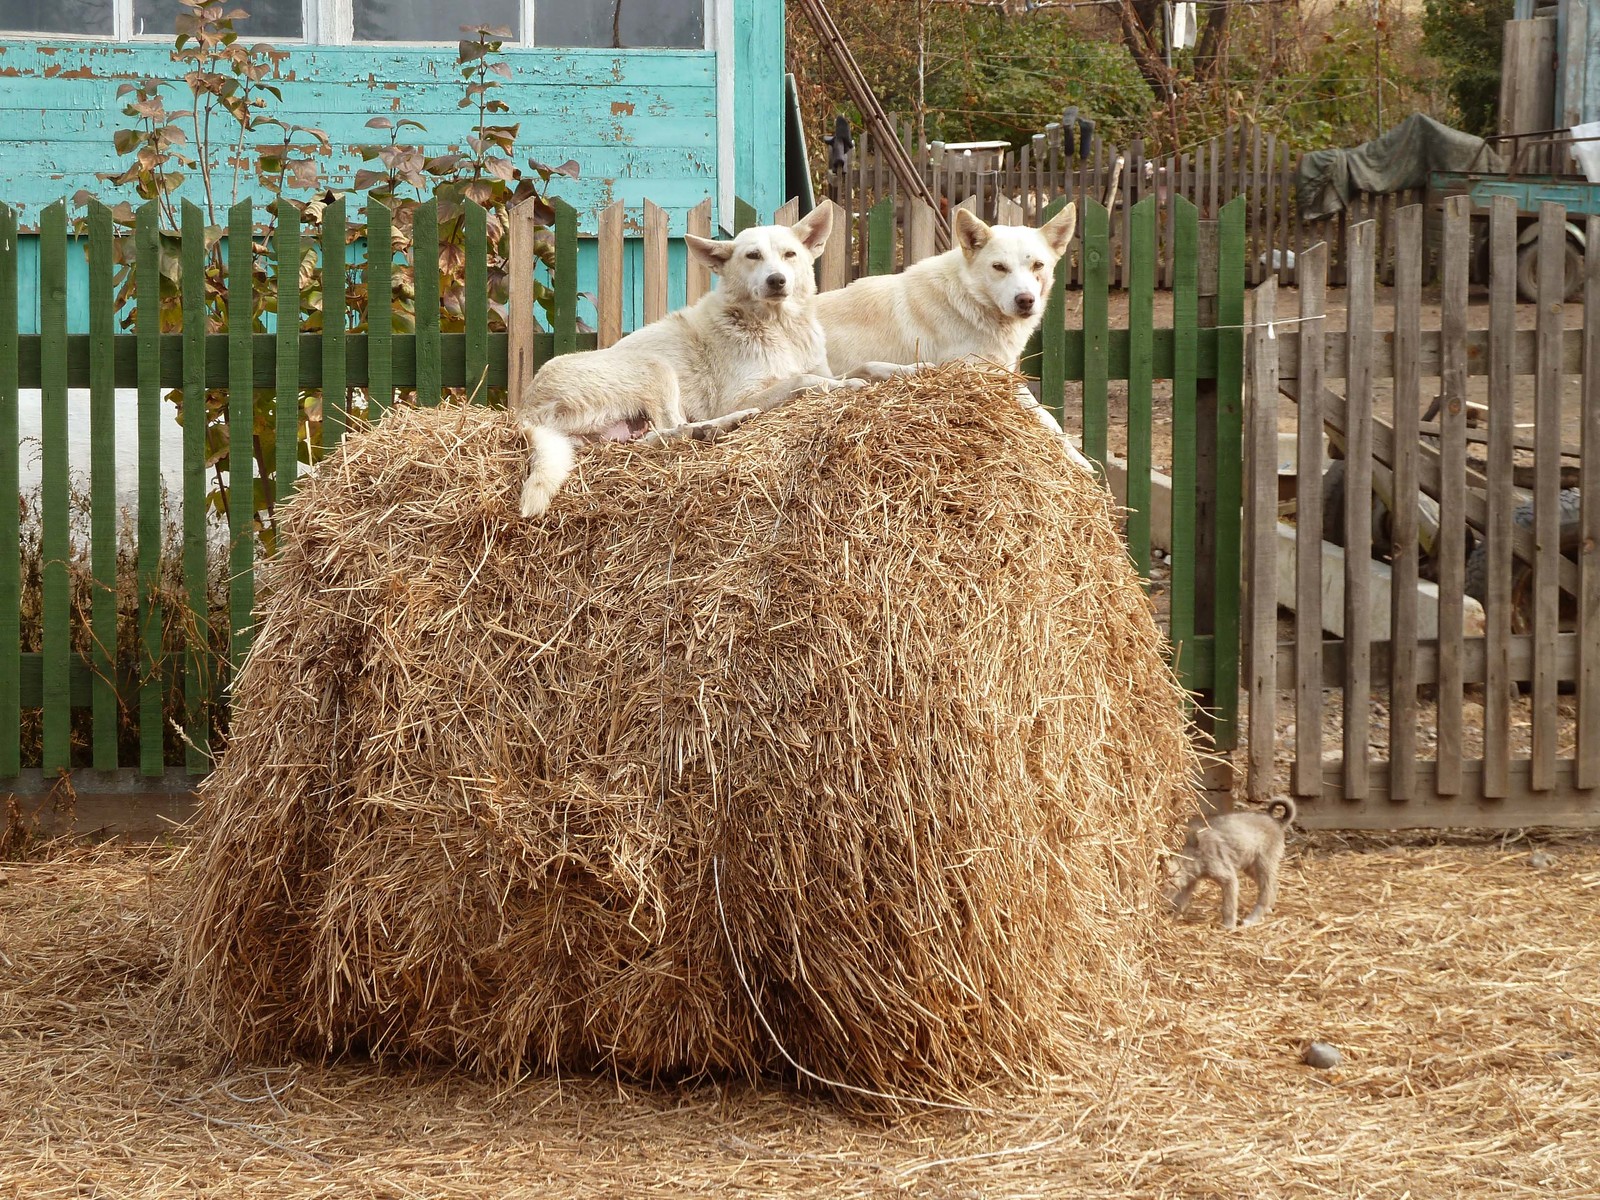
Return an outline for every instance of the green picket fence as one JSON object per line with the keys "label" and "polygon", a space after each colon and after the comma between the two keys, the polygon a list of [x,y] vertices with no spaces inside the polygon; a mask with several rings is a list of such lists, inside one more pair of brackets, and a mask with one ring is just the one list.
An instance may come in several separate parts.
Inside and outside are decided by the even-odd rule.
{"label": "green picket fence", "polygon": [[[353,403],[374,418],[406,391],[427,405],[452,388],[478,397],[508,385],[508,334],[491,331],[485,212],[469,203],[461,221],[467,287],[456,330],[443,331],[436,272],[415,272],[413,311],[394,308],[394,255],[353,261],[345,202],[329,205],[317,230],[279,221],[265,244],[258,211],[245,201],[228,210],[225,274],[232,280],[263,272],[276,286],[278,313],[301,312],[300,271],[308,260],[320,274],[323,318],[316,333],[299,321],[227,320],[227,301],[205,295],[206,232],[200,209],[183,204],[179,229],[162,231],[154,202],[140,209],[131,234],[117,229],[108,208],[91,204],[82,237],[69,238],[65,203],[43,210],[38,231],[39,334],[19,334],[19,231],[15,213],[0,206],[0,497],[19,491],[18,389],[39,389],[42,406],[39,649],[22,650],[22,554],[0,550],[0,779],[76,766],[162,775],[170,763],[167,723],[176,709],[183,731],[179,764],[192,775],[207,771],[228,680],[248,652],[258,552],[256,513],[292,492],[303,453],[313,461],[345,435]],[[1055,281],[1032,366],[1041,377],[1044,402],[1063,417],[1068,381],[1081,381],[1084,452],[1106,461],[1110,381],[1128,383],[1129,551],[1143,574],[1150,568],[1150,440],[1153,381],[1173,383],[1173,488],[1171,633],[1185,685],[1208,698],[1217,744],[1232,747],[1237,723],[1245,207],[1235,199],[1209,229],[1187,201],[1178,200],[1172,326],[1154,326],[1157,212],[1152,198],[1133,207],[1128,328],[1110,328],[1108,213],[1092,201],[1081,211],[1082,327],[1067,329],[1065,271]],[[228,437],[227,458],[226,645],[211,648],[195,636],[172,645],[172,593],[156,588],[163,549],[159,439],[166,393],[177,392],[184,432],[181,502],[181,628],[209,628],[214,548],[208,538],[206,394],[225,390]],[[137,390],[136,647],[118,652],[114,409],[118,387]],[[90,604],[72,609],[67,389],[87,387],[90,397]],[[532,336],[532,360],[596,345],[577,318],[578,214],[557,201],[551,331]],[[68,253],[88,256],[88,334],[68,333]],[[870,214],[873,270],[892,269],[894,213],[886,203]],[[417,262],[437,262],[440,229],[436,206],[418,208],[411,235]],[[271,479],[255,458],[257,398],[272,396],[275,420]],[[372,202],[362,229],[366,245],[389,245],[391,213]],[[117,312],[117,249],[132,272],[132,314]],[[0,548],[19,545],[18,507],[0,503]],[[392,303],[346,314],[351,287]],[[119,716],[136,726],[136,762],[119,749]],[[1216,238],[1214,288],[1202,278],[1203,240]],[[321,405],[315,446],[301,437],[302,413]],[[74,621],[87,624],[88,653],[74,652]],[[1215,319],[1202,325],[1202,293],[1214,296]],[[739,205],[737,226],[757,223],[755,210]],[[169,300],[164,328],[159,304],[165,277]],[[24,754],[23,728],[39,734]],[[532,256],[510,270],[533,271]]]}

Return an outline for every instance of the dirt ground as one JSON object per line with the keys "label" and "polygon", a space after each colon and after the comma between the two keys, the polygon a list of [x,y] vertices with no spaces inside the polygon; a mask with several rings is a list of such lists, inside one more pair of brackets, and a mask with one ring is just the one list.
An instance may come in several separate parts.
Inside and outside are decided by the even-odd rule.
{"label": "dirt ground", "polygon": [[[1082,1072],[1037,1092],[992,1097],[986,1110],[872,1116],[774,1084],[711,1084],[656,1091],[591,1077],[480,1081],[437,1067],[231,1062],[179,1008],[166,977],[181,900],[173,851],[75,850],[25,864],[0,864],[0,1197],[628,1197],[1447,1197],[1600,1195],[1600,838],[1345,840],[1321,835],[1293,839],[1278,912],[1263,925],[1228,935],[1216,928],[1213,891],[1151,951],[1149,999],[1100,1045],[1085,1045]],[[1317,1071],[1298,1061],[1307,1037],[1335,1044],[1343,1064]]]}

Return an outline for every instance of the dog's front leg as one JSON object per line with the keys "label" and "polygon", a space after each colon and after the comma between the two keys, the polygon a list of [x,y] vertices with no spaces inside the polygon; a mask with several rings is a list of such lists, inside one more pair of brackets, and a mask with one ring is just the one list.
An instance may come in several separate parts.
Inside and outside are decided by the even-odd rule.
{"label": "dog's front leg", "polygon": [[807,373],[768,383],[742,398],[742,403],[763,412],[768,411],[788,401],[803,391],[812,390],[827,392],[838,390],[852,390],[865,386],[865,380],[851,378],[842,380],[820,375]]}
{"label": "dog's front leg", "polygon": [[1232,930],[1236,927],[1239,887],[1238,875],[1230,870],[1224,874],[1220,873],[1215,877],[1222,888],[1221,915],[1221,924],[1224,929]]}
{"label": "dog's front leg", "polygon": [[715,418],[694,422],[686,422],[669,428],[654,429],[639,439],[641,445],[654,445],[683,438],[707,441],[714,441],[724,433],[736,427],[760,412],[755,408],[744,408]]}

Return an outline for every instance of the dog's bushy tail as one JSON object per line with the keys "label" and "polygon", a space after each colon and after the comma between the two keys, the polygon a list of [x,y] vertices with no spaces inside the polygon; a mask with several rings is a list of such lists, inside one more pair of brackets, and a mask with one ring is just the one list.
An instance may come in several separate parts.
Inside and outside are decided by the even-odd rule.
{"label": "dog's bushy tail", "polygon": [[575,452],[572,440],[556,428],[549,426],[534,426],[530,432],[532,447],[528,475],[521,494],[521,515],[526,518],[542,516],[574,468]]}
{"label": "dog's bushy tail", "polygon": [[1297,807],[1292,799],[1284,797],[1272,800],[1266,807],[1267,814],[1286,828],[1292,824],[1297,815]]}

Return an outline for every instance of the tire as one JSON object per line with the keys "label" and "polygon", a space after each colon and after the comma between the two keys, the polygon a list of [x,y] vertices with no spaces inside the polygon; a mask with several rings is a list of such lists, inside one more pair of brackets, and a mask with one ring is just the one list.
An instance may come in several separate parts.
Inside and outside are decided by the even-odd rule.
{"label": "tire", "polygon": [[[1481,603],[1486,603],[1488,577],[1487,538],[1481,538],[1466,560],[1464,576],[1464,592]],[[1578,489],[1563,489],[1559,494],[1560,512],[1560,540],[1563,545],[1575,541],[1580,531],[1581,494]],[[1514,600],[1521,594],[1525,595],[1531,574],[1531,567],[1513,558],[1512,592]],[[1513,524],[1531,530],[1534,525],[1534,502],[1529,500],[1518,504],[1513,512]],[[1513,625],[1529,616],[1519,607],[1513,618]]]}
{"label": "tire", "polygon": [[[1518,294],[1524,301],[1535,302],[1539,301],[1538,282],[1538,257],[1539,243],[1535,241],[1521,247],[1518,253],[1516,278]],[[1564,240],[1564,286],[1563,301],[1575,299],[1582,292],[1584,272],[1583,252],[1569,235]]]}
{"label": "tire", "polygon": [[[1322,540],[1342,547],[1346,544],[1343,509],[1344,505],[1346,465],[1345,459],[1335,459],[1322,479],[1323,506],[1322,521]],[[1372,499],[1371,537],[1374,551],[1387,555],[1390,539],[1388,510],[1380,497],[1374,492]]]}

